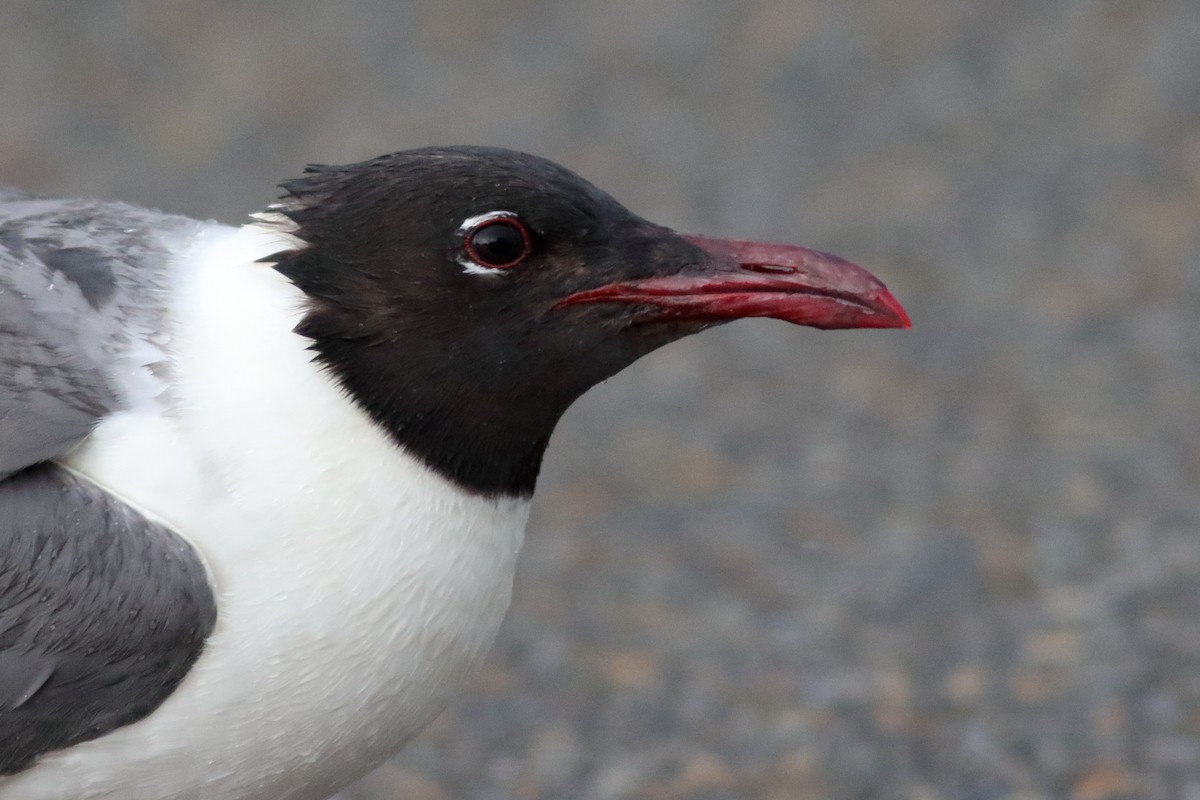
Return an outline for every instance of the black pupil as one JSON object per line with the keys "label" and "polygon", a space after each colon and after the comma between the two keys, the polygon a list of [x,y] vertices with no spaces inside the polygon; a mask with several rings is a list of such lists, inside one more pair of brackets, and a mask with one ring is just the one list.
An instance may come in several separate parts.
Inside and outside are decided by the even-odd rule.
{"label": "black pupil", "polygon": [[485,225],[471,235],[471,248],[478,261],[489,266],[502,266],[511,264],[521,258],[525,252],[525,241],[520,231],[511,224],[498,222]]}

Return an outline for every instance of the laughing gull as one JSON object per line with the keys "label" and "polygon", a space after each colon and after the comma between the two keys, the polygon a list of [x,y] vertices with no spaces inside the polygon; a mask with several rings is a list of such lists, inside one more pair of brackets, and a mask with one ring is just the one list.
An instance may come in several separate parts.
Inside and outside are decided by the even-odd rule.
{"label": "laughing gull", "polygon": [[906,313],[876,278],[845,260],[799,247],[681,235],[640,218],[570,171],[538,157],[494,148],[444,147],[406,151],[347,166],[314,166],[282,186],[282,199],[238,229],[111,202],[43,199],[0,191],[0,798],[17,800],[320,800],[374,768],[440,712],[480,664],[502,620],[541,460],[556,421],[582,392],[660,346],[733,318],[762,316],[820,328],[908,328]]}

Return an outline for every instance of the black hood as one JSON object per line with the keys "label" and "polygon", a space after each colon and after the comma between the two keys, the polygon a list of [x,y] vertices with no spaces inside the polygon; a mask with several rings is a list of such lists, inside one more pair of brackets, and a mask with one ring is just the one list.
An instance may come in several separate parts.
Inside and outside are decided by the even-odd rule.
{"label": "black hood", "polygon": [[[634,215],[601,190],[552,162],[523,153],[483,147],[445,147],[405,151],[348,166],[311,166],[304,177],[282,184],[286,194],[274,210],[290,218],[304,247],[273,256],[276,267],[309,297],[312,305],[296,331],[312,340],[314,353],[348,392],[398,443],[458,485],[483,494],[527,496],[532,493],[544,450],[558,418],[582,392],[663,344],[738,316],[774,316],[821,327],[902,327],[908,320],[879,283],[854,265],[800,248],[682,236]],[[798,318],[804,300],[825,305]],[[757,248],[754,259],[739,258]]]}

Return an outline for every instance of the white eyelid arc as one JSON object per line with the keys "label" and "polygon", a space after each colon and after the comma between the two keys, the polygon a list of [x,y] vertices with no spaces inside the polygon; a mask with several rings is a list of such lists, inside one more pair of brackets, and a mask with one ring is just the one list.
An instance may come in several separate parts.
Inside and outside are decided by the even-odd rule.
{"label": "white eyelid arc", "polygon": [[464,235],[470,231],[490,222],[503,219],[510,219],[514,220],[518,219],[518,215],[513,212],[502,210],[496,210],[470,217],[464,220],[460,225],[457,231],[458,235]]}

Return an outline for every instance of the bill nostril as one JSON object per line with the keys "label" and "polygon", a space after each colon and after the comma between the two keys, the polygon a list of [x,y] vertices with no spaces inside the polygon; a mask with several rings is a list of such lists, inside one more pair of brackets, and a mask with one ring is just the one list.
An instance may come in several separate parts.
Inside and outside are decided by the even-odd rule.
{"label": "bill nostril", "polygon": [[744,263],[739,266],[745,270],[753,272],[772,274],[793,274],[797,272],[797,268],[793,266],[765,263]]}

